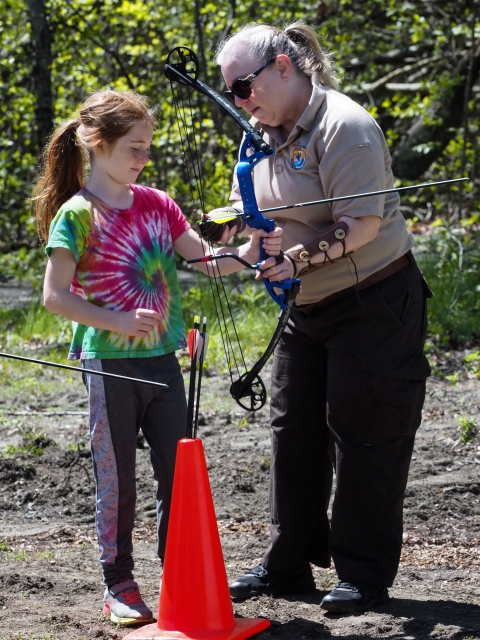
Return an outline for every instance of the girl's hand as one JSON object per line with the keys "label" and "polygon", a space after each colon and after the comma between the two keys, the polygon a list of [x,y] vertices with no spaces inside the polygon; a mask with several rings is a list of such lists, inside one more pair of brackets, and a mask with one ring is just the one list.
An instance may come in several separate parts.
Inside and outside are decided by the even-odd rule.
{"label": "girl's hand", "polygon": [[233,214],[241,213],[241,208],[230,207],[226,206],[221,208],[214,209],[205,215],[198,221],[198,225],[200,236],[205,239],[216,243],[227,244],[235,234],[241,232],[245,226],[245,221],[239,217],[231,219],[225,222],[217,224],[213,221],[209,222],[209,218],[212,216],[217,218],[222,215],[228,219]]}
{"label": "girl's hand", "polygon": [[119,313],[119,325],[118,332],[122,333],[128,336],[141,337],[146,337],[154,328],[160,324],[161,318],[160,313],[147,309],[135,309],[131,311]]}

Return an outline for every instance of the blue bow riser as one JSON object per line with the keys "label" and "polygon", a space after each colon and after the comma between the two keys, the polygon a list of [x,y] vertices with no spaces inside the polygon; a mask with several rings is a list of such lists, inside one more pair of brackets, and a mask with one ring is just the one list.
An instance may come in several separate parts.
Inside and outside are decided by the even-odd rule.
{"label": "blue bow riser", "polygon": [[[244,215],[246,222],[251,228],[264,230],[270,232],[274,230],[275,224],[274,220],[265,218],[259,211],[256,199],[253,182],[252,173],[256,164],[267,157],[264,151],[260,150],[256,150],[251,141],[251,133],[246,133],[240,152],[240,158],[237,168],[237,176],[244,209]],[[299,283],[299,279],[288,279],[281,282],[271,282],[268,278],[263,278],[266,289],[274,301],[280,306],[282,310],[286,310],[287,304],[285,299],[287,291],[291,291],[293,286]],[[260,246],[260,258],[258,264],[263,260],[268,257],[263,250],[263,239],[261,239]]]}

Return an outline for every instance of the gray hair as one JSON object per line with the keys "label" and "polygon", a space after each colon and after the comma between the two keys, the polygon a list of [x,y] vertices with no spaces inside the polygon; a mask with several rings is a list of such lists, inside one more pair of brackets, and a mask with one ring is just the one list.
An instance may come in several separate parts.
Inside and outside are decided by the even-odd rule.
{"label": "gray hair", "polygon": [[315,76],[324,85],[337,89],[338,81],[335,73],[332,68],[331,61],[332,54],[324,49],[320,44],[316,33],[314,29],[300,22],[296,22],[279,29],[270,25],[253,23],[245,26],[238,32],[221,42],[215,56],[216,63],[222,65],[233,50],[242,45],[248,45],[248,50],[254,58],[264,62],[280,54],[284,54],[288,56],[295,67],[309,77]]}

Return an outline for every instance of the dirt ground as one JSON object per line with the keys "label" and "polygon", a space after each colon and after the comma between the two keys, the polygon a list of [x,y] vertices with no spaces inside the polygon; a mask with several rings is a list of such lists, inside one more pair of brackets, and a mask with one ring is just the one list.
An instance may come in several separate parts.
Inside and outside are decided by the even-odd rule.
{"label": "dirt ground", "polygon": [[[0,447],[26,447],[43,450],[43,454],[13,452],[0,458],[0,640],[24,639],[33,640],[121,638],[130,630],[116,627],[101,617],[102,590],[94,526],[94,495],[90,455],[88,447],[85,393],[80,380],[56,370],[43,370],[20,386],[4,384],[0,389]],[[429,381],[423,424],[418,434],[405,503],[404,547],[399,574],[391,591],[392,601],[362,616],[341,616],[323,613],[319,606],[322,597],[336,582],[335,569],[314,569],[317,591],[297,597],[260,597],[233,603],[236,615],[246,617],[268,617],[272,626],[259,639],[298,640],[335,637],[347,639],[390,638],[409,640],[424,638],[480,639],[480,439],[477,435],[469,445],[460,443],[458,418],[477,418],[480,407],[479,380],[465,369],[462,351],[432,354],[436,374]],[[267,407],[255,414],[244,413],[229,397],[226,375],[208,373],[203,384],[200,435],[204,444],[228,576],[232,579],[258,563],[268,540],[268,478],[270,447]],[[149,450],[140,438],[138,445],[138,496],[135,546],[136,576],[147,604],[157,611],[159,568],[155,555],[154,487],[149,464]]]}

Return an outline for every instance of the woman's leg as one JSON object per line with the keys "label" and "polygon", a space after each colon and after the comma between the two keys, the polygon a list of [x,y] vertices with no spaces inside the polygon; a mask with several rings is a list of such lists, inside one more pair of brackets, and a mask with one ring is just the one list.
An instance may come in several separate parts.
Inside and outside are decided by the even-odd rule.
{"label": "woman's leg", "polygon": [[328,449],[327,409],[326,404],[327,362],[327,350],[297,335],[291,323],[284,333],[275,351],[272,376],[271,418],[272,430],[272,462],[270,472],[270,522],[271,544],[262,561],[263,566],[273,572],[291,572],[311,562],[319,566],[328,567],[330,563],[327,509],[331,491],[332,465]]}

